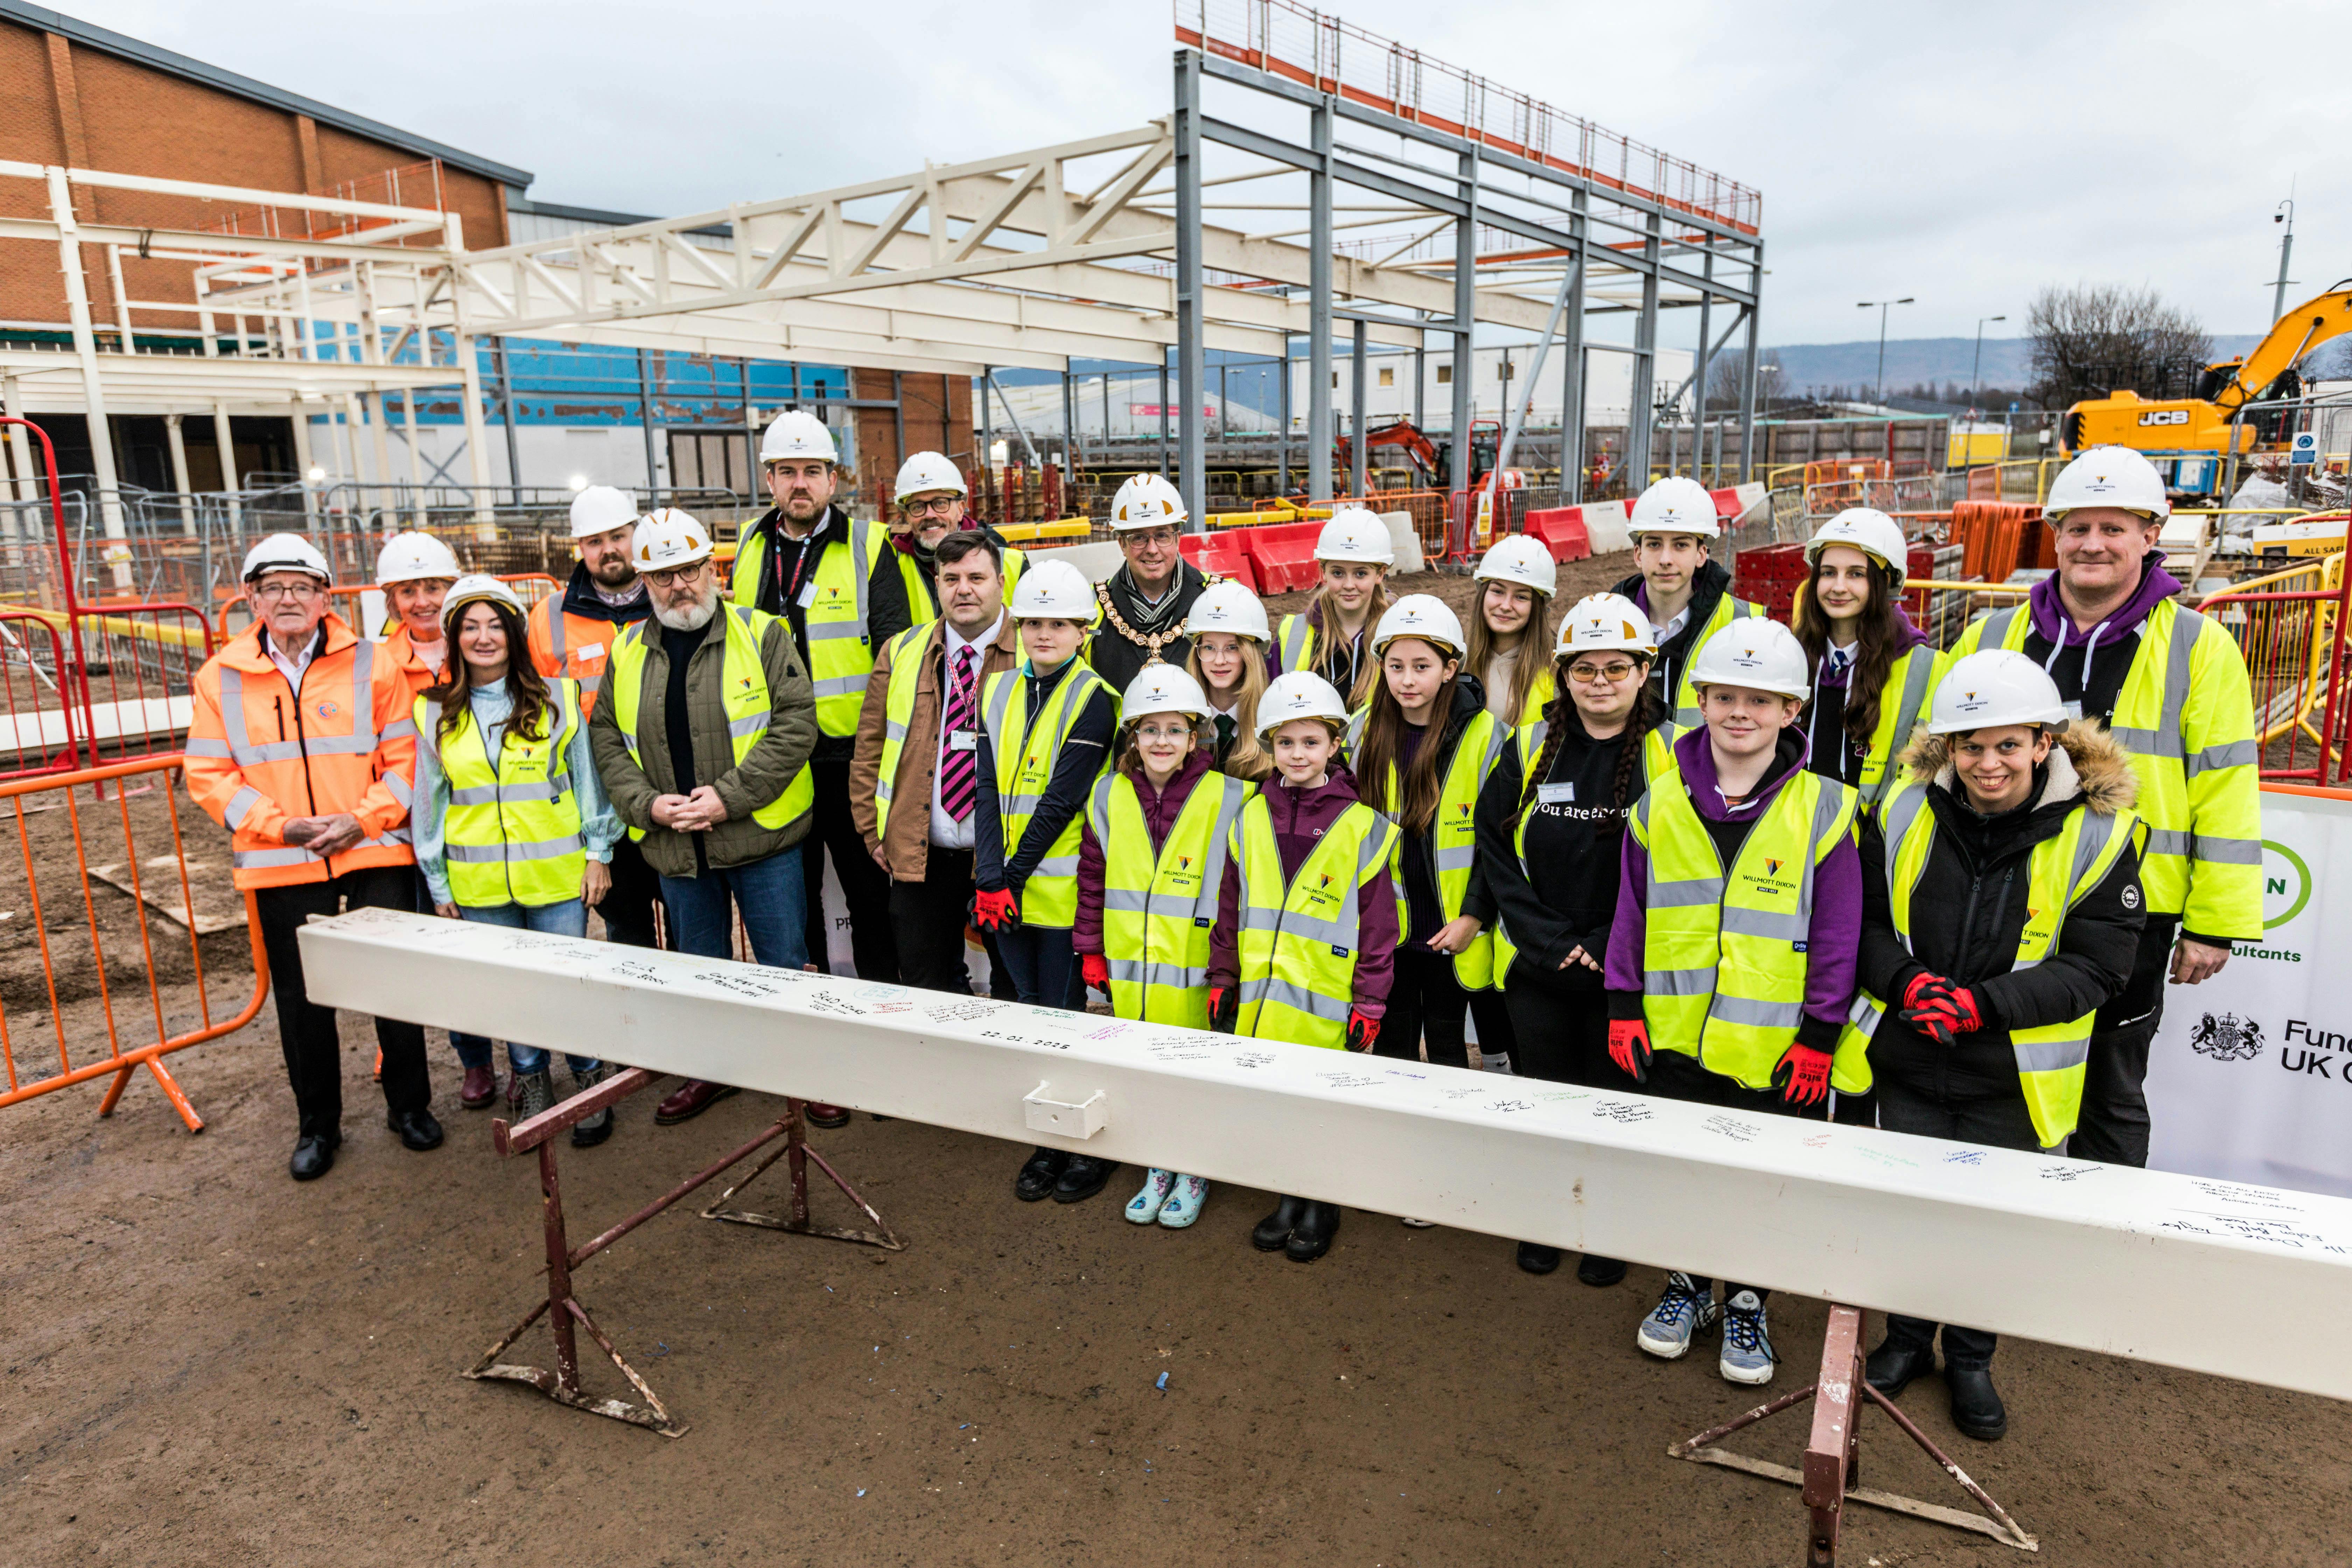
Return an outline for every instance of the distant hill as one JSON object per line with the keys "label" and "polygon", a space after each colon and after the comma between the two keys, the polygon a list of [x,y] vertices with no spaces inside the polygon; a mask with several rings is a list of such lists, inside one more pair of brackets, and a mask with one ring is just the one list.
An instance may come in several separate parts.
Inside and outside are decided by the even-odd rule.
{"label": "distant hill", "polygon": [[[1877,375],[1878,342],[1874,339],[1851,342],[1786,345],[1768,350],[1782,366],[1783,385],[1792,393],[1822,386],[1869,386]],[[1969,386],[1975,342],[1968,337],[1888,340],[1885,345],[1885,384],[1890,388],[1904,388],[1926,382]],[[2026,339],[1987,337],[1982,344],[1981,384],[1996,387],[2018,387],[2027,380],[2030,345]],[[2261,341],[2259,335],[2218,335],[2212,340],[2217,359],[2246,353]]]}

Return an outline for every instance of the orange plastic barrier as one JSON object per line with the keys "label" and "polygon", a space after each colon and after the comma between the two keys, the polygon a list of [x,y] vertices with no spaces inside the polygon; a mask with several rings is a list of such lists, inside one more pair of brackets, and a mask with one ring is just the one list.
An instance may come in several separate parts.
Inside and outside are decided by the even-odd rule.
{"label": "orange plastic barrier", "polygon": [[2041,527],[2042,508],[2033,503],[1974,500],[1959,500],[1953,505],[1948,538],[1964,545],[1963,575],[1973,582],[2005,583],[2016,570],[2055,565],[2046,531]]}
{"label": "orange plastic barrier", "polygon": [[[251,997],[234,1017],[215,1020],[206,989],[194,897],[189,882],[181,823],[180,755],[172,754],[0,784],[0,797],[13,812],[22,857],[26,920],[39,948],[56,1065],[18,1058],[18,1036],[26,1027],[0,1000],[0,1065],[5,1075],[0,1110],[100,1077],[111,1079],[98,1108],[101,1116],[110,1115],[136,1069],[148,1068],[192,1133],[205,1125],[161,1058],[171,1053],[236,1032],[257,1016],[268,993],[268,969],[249,894],[243,900],[255,979]],[[143,1044],[125,1042],[134,1026],[120,1016],[99,910],[101,896],[110,903],[128,892],[136,923],[153,1038]],[[83,998],[61,995],[60,970],[77,896],[96,969],[95,996],[104,1021],[105,1051],[75,1059],[65,1007]],[[172,907],[187,929],[198,1026],[172,1033],[155,973],[158,950],[152,923]],[[29,817],[49,809],[62,809],[71,837],[75,874],[70,886],[53,871],[46,898]],[[142,856],[132,823],[131,799],[151,800],[159,795],[169,819],[171,855]],[[109,826],[120,826],[120,845],[107,844],[99,866],[121,883],[100,877],[103,896],[93,886],[92,837]],[[176,870],[176,900],[167,889],[152,900],[146,883],[167,859]],[[53,944],[50,920],[62,904],[58,942]],[[74,1032],[95,1037],[86,1024]]]}

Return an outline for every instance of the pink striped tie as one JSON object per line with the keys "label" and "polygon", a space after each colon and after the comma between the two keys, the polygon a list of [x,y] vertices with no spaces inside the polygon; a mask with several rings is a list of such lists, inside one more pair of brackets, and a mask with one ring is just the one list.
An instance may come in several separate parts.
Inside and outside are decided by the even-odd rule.
{"label": "pink striped tie", "polygon": [[[950,739],[940,773],[940,796],[941,806],[951,818],[961,822],[971,816],[977,799],[976,749],[959,749]],[[973,648],[968,645],[957,649],[953,682],[943,719],[943,732],[951,738],[958,733],[976,730],[977,710]]]}

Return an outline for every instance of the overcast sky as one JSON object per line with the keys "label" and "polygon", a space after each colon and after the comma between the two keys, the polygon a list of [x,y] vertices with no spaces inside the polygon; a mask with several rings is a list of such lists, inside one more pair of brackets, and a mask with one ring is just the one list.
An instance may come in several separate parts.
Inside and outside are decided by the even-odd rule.
{"label": "overcast sky", "polygon": [[[2352,161],[2343,154],[2352,104],[2332,59],[2343,14],[2322,3],[1984,0],[1964,6],[1899,0],[1560,5],[1559,0],[1354,0],[1339,16],[1762,190],[1769,265],[1762,338],[1768,345],[1872,337],[1878,320],[1855,301],[1912,294],[1889,325],[1893,337],[1969,336],[1979,316],[2008,314],[2012,332],[2039,286],[2088,280],[2154,285],[2219,334],[2266,328],[2278,253],[2272,211],[2294,184],[2298,211],[2292,302],[2352,273]],[[1166,0],[754,2],[349,0],[267,17],[165,0],[68,0],[68,14],[536,173],[539,199],[666,215],[778,196],[1131,126],[1167,111],[1172,34]]]}

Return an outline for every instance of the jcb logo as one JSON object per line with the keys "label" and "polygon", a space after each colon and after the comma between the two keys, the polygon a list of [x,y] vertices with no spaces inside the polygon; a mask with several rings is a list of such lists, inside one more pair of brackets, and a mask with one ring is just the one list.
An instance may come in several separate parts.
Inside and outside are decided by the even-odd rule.
{"label": "jcb logo", "polygon": [[2141,415],[2137,422],[2141,427],[2185,426],[2190,422],[2188,410],[2158,410]]}

